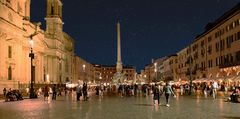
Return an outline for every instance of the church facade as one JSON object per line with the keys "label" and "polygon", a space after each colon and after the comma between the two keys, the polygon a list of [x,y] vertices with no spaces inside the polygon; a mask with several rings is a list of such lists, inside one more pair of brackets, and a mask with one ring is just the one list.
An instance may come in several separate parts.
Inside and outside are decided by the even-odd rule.
{"label": "church facade", "polygon": [[[74,77],[73,78],[74,67],[73,63],[74,57],[74,41],[68,34],[63,31],[62,10],[62,0],[47,0],[47,11],[45,19],[46,21],[46,30],[42,30],[40,27],[41,23],[32,23],[30,20],[30,4],[31,0],[0,0],[0,89],[1,91],[4,87],[17,89],[19,86],[28,87],[30,83],[31,79],[31,59],[29,56],[32,47],[33,52],[35,56],[33,62],[35,78],[34,80],[35,84],[60,84],[72,81]],[[33,41],[33,46],[30,45],[29,41]]]}

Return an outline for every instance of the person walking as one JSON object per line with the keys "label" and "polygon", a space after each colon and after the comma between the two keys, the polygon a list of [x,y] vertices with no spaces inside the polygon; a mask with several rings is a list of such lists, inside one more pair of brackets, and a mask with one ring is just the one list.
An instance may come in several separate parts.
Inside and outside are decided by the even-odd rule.
{"label": "person walking", "polygon": [[208,92],[207,94],[208,89],[208,85],[206,81],[203,86],[203,93],[205,98],[207,98]]}
{"label": "person walking", "polygon": [[84,101],[87,101],[88,97],[86,96],[88,95],[87,88],[87,84],[85,82],[83,85],[83,95]]}
{"label": "person walking", "polygon": [[171,94],[175,96],[173,97],[176,97],[175,93],[173,91],[169,82],[168,82],[164,88],[163,92],[165,93],[166,102],[166,106],[169,107],[170,106],[169,101],[170,103],[170,98]]}
{"label": "person walking", "polygon": [[47,99],[48,101],[49,93],[49,87],[46,85],[44,89],[44,100]]}
{"label": "person walking", "polygon": [[82,96],[82,90],[80,84],[78,84],[78,86],[76,88],[77,100],[78,101],[80,101],[80,97]]}
{"label": "person walking", "polygon": [[212,93],[213,99],[216,99],[217,94],[218,84],[215,80],[214,83],[213,81],[211,88],[212,86]]}
{"label": "person walking", "polygon": [[159,91],[157,87],[157,85],[156,85],[154,86],[153,87],[153,102],[154,106],[157,99],[158,103],[159,105]]}
{"label": "person walking", "polygon": [[160,85],[155,85],[153,91],[153,98],[154,106],[157,99],[158,105],[160,105],[160,96],[162,95],[162,91]]}

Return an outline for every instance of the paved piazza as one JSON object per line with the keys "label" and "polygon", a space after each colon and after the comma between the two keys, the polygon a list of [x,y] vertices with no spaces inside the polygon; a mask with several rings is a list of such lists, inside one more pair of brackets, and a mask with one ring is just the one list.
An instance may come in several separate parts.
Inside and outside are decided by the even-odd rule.
{"label": "paved piazza", "polygon": [[102,99],[95,96],[91,96],[88,102],[82,101],[78,102],[70,96],[63,96],[61,97],[57,97],[57,101],[43,101],[43,98],[35,99],[26,99],[22,101],[6,102],[0,101],[0,119],[156,119],[160,118],[165,119],[222,119],[240,119],[240,103],[235,103],[225,102],[225,98],[221,98],[214,100],[211,98],[206,99],[202,97],[190,96],[182,96],[175,98],[171,98],[171,106],[166,108],[164,97],[161,101],[162,105],[158,106],[153,104],[151,96],[145,97],[141,96],[131,97],[125,97],[121,98],[116,96],[106,96]]}

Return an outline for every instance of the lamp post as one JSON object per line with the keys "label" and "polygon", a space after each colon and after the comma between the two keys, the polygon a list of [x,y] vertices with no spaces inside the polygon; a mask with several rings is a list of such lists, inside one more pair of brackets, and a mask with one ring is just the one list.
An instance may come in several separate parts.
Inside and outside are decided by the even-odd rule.
{"label": "lamp post", "polygon": [[49,78],[49,74],[46,75],[46,81],[48,85],[50,82]]}
{"label": "lamp post", "polygon": [[154,68],[155,74],[156,79],[155,77],[155,83],[157,83],[157,63],[154,63],[155,69]]}
{"label": "lamp post", "polygon": [[31,41],[29,41],[31,49],[30,50],[29,56],[31,59],[31,75],[30,90],[30,94],[29,98],[31,99],[33,98],[37,98],[36,94],[35,94],[33,86],[35,83],[35,67],[33,65],[34,54],[33,51],[33,37],[38,34],[37,29],[38,31],[38,27],[42,24],[39,22],[34,24],[35,26],[35,32],[29,36],[23,36],[31,39],[29,40]]}
{"label": "lamp post", "polygon": [[83,71],[84,75],[83,73],[84,77],[83,76],[84,79],[82,80],[86,82],[85,76],[86,78],[85,74],[86,75],[85,71],[86,65],[84,64],[82,65]]}
{"label": "lamp post", "polygon": [[190,86],[189,95],[193,94],[192,93],[192,87],[193,89],[192,82],[192,65],[193,61],[191,52],[192,48],[191,50],[191,44],[190,47],[190,51],[189,64],[189,76]]}
{"label": "lamp post", "polygon": [[30,97],[29,98],[31,99],[36,98],[36,94],[35,94],[33,86],[35,83],[34,79],[35,80],[34,78],[35,74],[35,67],[33,65],[34,54],[33,51],[33,43],[32,36],[30,36],[30,42],[29,40],[31,48],[30,51],[29,56],[31,59],[31,76],[30,91]]}
{"label": "lamp post", "polygon": [[99,76],[100,81],[100,85],[101,85],[101,81],[102,79],[101,72]]}

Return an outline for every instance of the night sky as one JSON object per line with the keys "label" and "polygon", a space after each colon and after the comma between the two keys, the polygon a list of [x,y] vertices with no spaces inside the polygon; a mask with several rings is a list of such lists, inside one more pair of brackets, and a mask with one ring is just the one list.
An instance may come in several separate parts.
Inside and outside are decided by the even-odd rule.
{"label": "night sky", "polygon": [[[63,0],[63,13],[64,31],[70,35],[75,41],[75,54],[91,63],[96,63],[101,64],[112,65],[116,64],[117,44],[116,21],[120,18],[121,27],[122,61],[124,65],[131,65],[136,67],[137,71],[144,68],[145,65],[150,63],[151,59],[155,59],[160,57],[174,54],[192,42],[197,35],[202,33],[206,24],[214,21],[237,4],[240,0]],[[45,29],[46,4],[46,0],[31,0],[31,22],[42,22],[42,28]]]}

